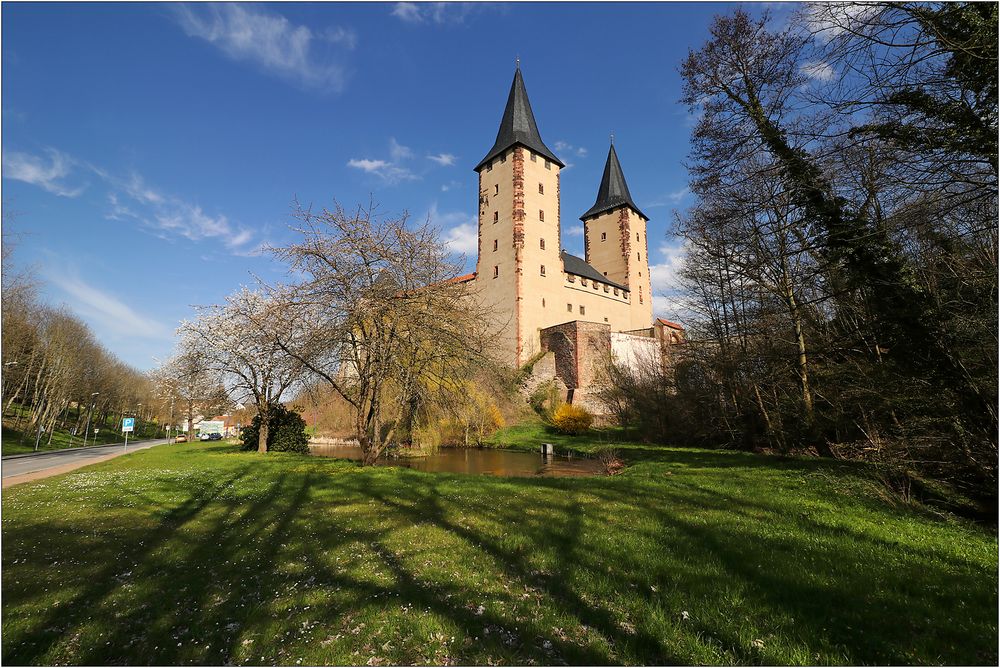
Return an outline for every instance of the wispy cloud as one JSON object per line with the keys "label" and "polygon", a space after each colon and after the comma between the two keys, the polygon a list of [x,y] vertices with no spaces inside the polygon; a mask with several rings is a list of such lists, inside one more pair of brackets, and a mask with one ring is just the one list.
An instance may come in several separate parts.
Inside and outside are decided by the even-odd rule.
{"label": "wispy cloud", "polygon": [[464,24],[466,20],[478,13],[493,8],[487,3],[459,2],[396,2],[393,7],[391,15],[407,23],[416,24],[459,25]]}
{"label": "wispy cloud", "polygon": [[74,300],[69,306],[84,315],[105,323],[109,322],[113,323],[127,334],[147,339],[172,339],[172,333],[170,328],[147,316],[142,315],[116,297],[87,283],[74,270],[67,270],[64,265],[60,265],[59,271],[53,270],[44,274],[47,279]]}
{"label": "wispy cloud", "polygon": [[564,141],[556,141],[553,146],[556,152],[581,158],[585,158],[588,153],[588,149],[581,146],[576,146]]}
{"label": "wispy cloud", "polygon": [[436,155],[428,155],[427,159],[431,160],[442,166],[449,166],[454,165],[458,157],[449,153],[440,153]]}
{"label": "wispy cloud", "polygon": [[308,26],[294,24],[281,15],[264,11],[257,5],[221,4],[175,5],[175,14],[180,25],[189,36],[201,38],[217,47],[233,60],[250,62],[273,74],[311,88],[335,91],[343,90],[348,75],[341,51],[356,48],[357,35],[346,27],[332,27],[315,34]]}
{"label": "wispy cloud", "polygon": [[679,204],[690,195],[690,188],[686,186],[677,190],[669,192],[661,196],[649,203],[645,205],[645,208],[654,208]]}
{"label": "wispy cloud", "polygon": [[836,75],[835,71],[829,63],[822,61],[809,61],[801,65],[799,69],[801,73],[811,80],[823,83],[828,82],[834,79]]}
{"label": "wispy cloud", "polygon": [[456,180],[453,180],[441,185],[441,192],[447,192],[455,189],[461,187],[462,183]]}
{"label": "wispy cloud", "polygon": [[417,180],[419,177],[401,163],[412,158],[414,154],[410,148],[401,144],[394,138],[389,139],[389,160],[368,158],[352,158],[347,162],[347,166],[377,176],[388,185],[393,185],[402,181],[411,180]]}
{"label": "wispy cloud", "polygon": [[51,148],[45,150],[49,159],[25,153],[9,151],[4,151],[2,157],[2,167],[3,177],[28,183],[40,187],[49,192],[60,196],[73,198],[79,196],[85,189],[85,184],[73,188],[61,182],[73,171],[74,161],[68,155]]}
{"label": "wispy cloud", "polygon": [[567,236],[578,237],[584,237],[584,227],[581,223],[576,225],[573,225],[566,228],[566,232]]}

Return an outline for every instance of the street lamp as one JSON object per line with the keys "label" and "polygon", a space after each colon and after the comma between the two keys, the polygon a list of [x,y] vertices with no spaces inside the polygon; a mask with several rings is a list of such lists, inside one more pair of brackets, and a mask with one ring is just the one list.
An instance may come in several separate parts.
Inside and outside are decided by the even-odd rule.
{"label": "street lamp", "polygon": [[[99,392],[95,392],[91,394],[91,405],[88,414],[87,425],[85,429],[84,438],[84,442],[83,446],[86,447],[89,428],[90,423],[93,409],[96,401],[95,397],[99,395]],[[95,436],[95,443],[96,441],[96,434]]]}

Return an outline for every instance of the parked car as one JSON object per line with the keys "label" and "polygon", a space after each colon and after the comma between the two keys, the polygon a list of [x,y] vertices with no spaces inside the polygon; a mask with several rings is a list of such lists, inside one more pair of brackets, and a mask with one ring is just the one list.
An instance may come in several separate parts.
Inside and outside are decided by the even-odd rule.
{"label": "parked car", "polygon": [[206,433],[202,433],[199,437],[201,441],[206,441],[210,440],[210,434]]}
{"label": "parked car", "polygon": [[213,441],[218,441],[222,440],[223,436],[219,433],[212,433],[208,435],[208,440]]}
{"label": "parked car", "polygon": [[178,443],[186,442],[188,437],[184,434],[180,434],[175,437],[175,442]]}

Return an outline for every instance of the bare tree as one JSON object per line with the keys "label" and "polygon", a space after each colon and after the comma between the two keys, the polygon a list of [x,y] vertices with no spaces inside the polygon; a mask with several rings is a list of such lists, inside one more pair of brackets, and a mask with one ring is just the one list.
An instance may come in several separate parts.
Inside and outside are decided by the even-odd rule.
{"label": "bare tree", "polygon": [[281,290],[281,300],[288,304],[290,318],[276,338],[280,347],[327,384],[351,406],[355,414],[355,429],[368,465],[403,432],[419,404],[444,394],[484,364],[486,312],[470,292],[469,283],[455,280],[461,267],[449,258],[435,228],[428,223],[411,225],[405,217],[383,217],[372,204],[347,213],[339,204],[332,210],[295,209],[302,241],[274,251],[278,257],[289,262],[292,271],[306,276],[302,282]]}

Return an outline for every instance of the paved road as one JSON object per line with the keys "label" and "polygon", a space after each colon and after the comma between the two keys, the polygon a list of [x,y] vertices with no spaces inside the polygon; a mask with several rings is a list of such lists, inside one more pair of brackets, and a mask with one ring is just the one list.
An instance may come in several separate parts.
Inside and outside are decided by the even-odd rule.
{"label": "paved road", "polygon": [[[50,470],[52,474],[60,473],[123,454],[124,448],[122,443],[34,454],[28,456],[16,455],[3,457],[0,467],[0,474],[5,481],[11,478],[36,474],[31,479],[45,477],[45,473]],[[128,452],[144,449],[169,442],[173,439],[155,439],[128,443]]]}

